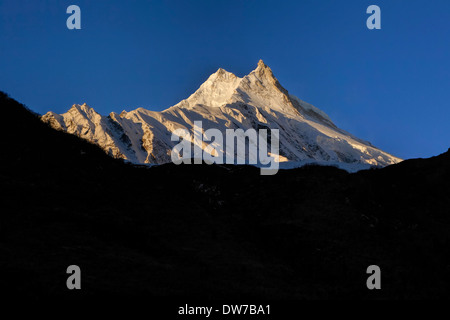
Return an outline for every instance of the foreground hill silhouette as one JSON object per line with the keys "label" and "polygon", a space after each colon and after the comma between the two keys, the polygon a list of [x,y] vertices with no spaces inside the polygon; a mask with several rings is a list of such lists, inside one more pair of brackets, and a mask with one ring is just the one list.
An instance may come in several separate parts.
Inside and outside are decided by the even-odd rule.
{"label": "foreground hill silhouette", "polygon": [[[56,295],[61,296],[126,295],[164,297],[219,298],[253,297],[270,299],[327,298],[448,298],[450,291],[450,152],[428,159],[408,160],[390,167],[351,174],[335,168],[311,166],[279,172],[276,176],[259,176],[259,169],[247,166],[165,165],[149,168],[132,166],[109,157],[96,146],[74,136],[51,129],[34,114],[4,93],[0,93],[0,110],[4,120],[1,129],[1,150],[0,277],[0,288],[4,293],[34,296]],[[82,269],[82,291],[69,291],[66,287],[66,268],[74,263]],[[367,266],[380,265],[382,273],[382,289],[370,291],[366,288]]]}

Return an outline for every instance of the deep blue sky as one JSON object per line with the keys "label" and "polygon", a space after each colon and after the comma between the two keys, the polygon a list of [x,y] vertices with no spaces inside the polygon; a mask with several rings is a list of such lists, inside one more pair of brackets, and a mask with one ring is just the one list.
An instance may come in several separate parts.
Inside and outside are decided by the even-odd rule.
{"label": "deep blue sky", "polygon": [[[404,158],[433,156],[446,151],[450,144],[450,1],[380,0],[239,1],[228,0],[188,1],[88,1],[74,0],[68,1],[0,0],[0,88],[38,113],[53,111],[63,113],[74,103],[86,103],[102,114],[144,107],[153,110],[162,110],[189,96],[209,75],[221,67],[240,76],[249,73],[261,58],[269,65],[282,85],[292,93],[324,110],[338,126],[393,154]],[[382,30],[366,29],[366,8],[372,4],[380,5],[382,13]],[[82,30],[67,30],[66,25],[66,8],[72,4],[80,5]]]}

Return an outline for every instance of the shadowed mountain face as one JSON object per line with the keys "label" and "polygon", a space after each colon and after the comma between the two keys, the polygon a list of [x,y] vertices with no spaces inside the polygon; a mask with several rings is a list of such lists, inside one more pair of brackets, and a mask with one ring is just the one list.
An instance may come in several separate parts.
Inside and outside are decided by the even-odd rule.
{"label": "shadowed mountain face", "polygon": [[[135,167],[109,157],[96,146],[69,134],[51,129],[22,105],[0,93],[1,114],[5,120],[0,128],[2,156],[0,170],[1,197],[0,230],[0,288],[4,293],[38,296],[48,294],[90,296],[108,294],[226,298],[246,297],[291,299],[306,298],[432,298],[449,296],[450,270],[450,152],[428,159],[407,160],[397,165],[351,174],[335,168],[310,166],[280,172],[273,176],[260,176],[257,168],[247,166],[165,165],[149,168]],[[80,265],[82,272],[82,291],[70,291],[66,289],[67,267],[73,264]],[[367,290],[366,285],[368,265],[379,265],[382,273],[382,290]]]}

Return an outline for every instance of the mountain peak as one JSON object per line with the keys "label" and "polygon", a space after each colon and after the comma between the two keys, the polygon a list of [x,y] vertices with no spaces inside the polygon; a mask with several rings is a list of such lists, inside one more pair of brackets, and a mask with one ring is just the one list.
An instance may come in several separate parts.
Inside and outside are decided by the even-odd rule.
{"label": "mountain peak", "polygon": [[219,68],[215,73],[211,74],[207,80],[189,97],[174,106],[185,108],[191,108],[197,105],[202,105],[212,107],[220,107],[228,101],[239,84],[241,79],[232,73],[225,70],[223,68]]}
{"label": "mountain peak", "polygon": [[265,84],[263,85],[267,88],[271,87],[282,93],[286,97],[283,97],[284,100],[288,100],[288,91],[282,86],[274,75],[270,67],[265,64],[262,59],[260,59],[256,69],[252,71],[249,75],[245,77],[249,83],[246,85],[254,87],[256,82],[256,87],[258,87],[258,83]]}
{"label": "mountain peak", "polygon": [[253,71],[255,72],[262,75],[265,74],[273,78],[274,78],[274,76],[270,67],[265,64],[262,59],[260,59],[257,65],[257,68]]}
{"label": "mountain peak", "polygon": [[237,76],[230,72],[229,72],[222,68],[220,68],[207,79],[209,80],[214,80],[218,79],[225,80],[233,80],[239,77],[237,77]]}
{"label": "mountain peak", "polygon": [[219,74],[223,74],[228,73],[225,69],[221,68],[219,68],[216,73]]}
{"label": "mountain peak", "polygon": [[268,68],[268,67],[261,58],[258,62],[258,63],[257,67],[260,68]]}
{"label": "mountain peak", "polygon": [[94,110],[94,109],[90,107],[85,103],[81,104],[83,105],[75,104],[67,111],[67,114],[69,114],[73,117],[92,118],[97,118],[97,119],[101,118],[101,115]]}
{"label": "mountain peak", "polygon": [[82,105],[78,104],[73,104],[71,108],[70,107],[69,111],[72,110],[76,110],[81,111],[79,110],[86,111],[91,109],[93,108],[91,108],[85,103],[81,104]]}
{"label": "mountain peak", "polygon": [[276,83],[278,82],[269,66],[268,66],[264,63],[262,59],[260,59],[258,63],[257,68],[250,73],[251,74],[255,74],[260,79],[267,79],[272,81],[270,82]]}

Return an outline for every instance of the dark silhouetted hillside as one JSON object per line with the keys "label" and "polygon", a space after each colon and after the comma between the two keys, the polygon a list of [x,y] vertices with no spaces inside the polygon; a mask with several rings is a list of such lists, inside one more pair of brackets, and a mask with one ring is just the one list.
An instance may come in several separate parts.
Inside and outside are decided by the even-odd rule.
{"label": "dark silhouetted hillside", "polygon": [[[250,297],[271,299],[326,298],[448,298],[450,293],[450,152],[428,159],[409,160],[380,170],[369,170],[353,174],[331,167],[310,166],[280,172],[274,176],[259,176],[259,169],[247,166],[165,165],[149,168],[135,167],[109,157],[97,147],[71,135],[51,129],[22,105],[0,92],[1,140],[0,287],[3,292],[39,297],[47,295],[71,296],[118,295],[229,298]],[[72,264],[80,265],[82,272],[82,291],[69,291],[66,287],[66,267]],[[366,287],[366,268],[374,263],[382,269],[382,290],[369,291]]]}

